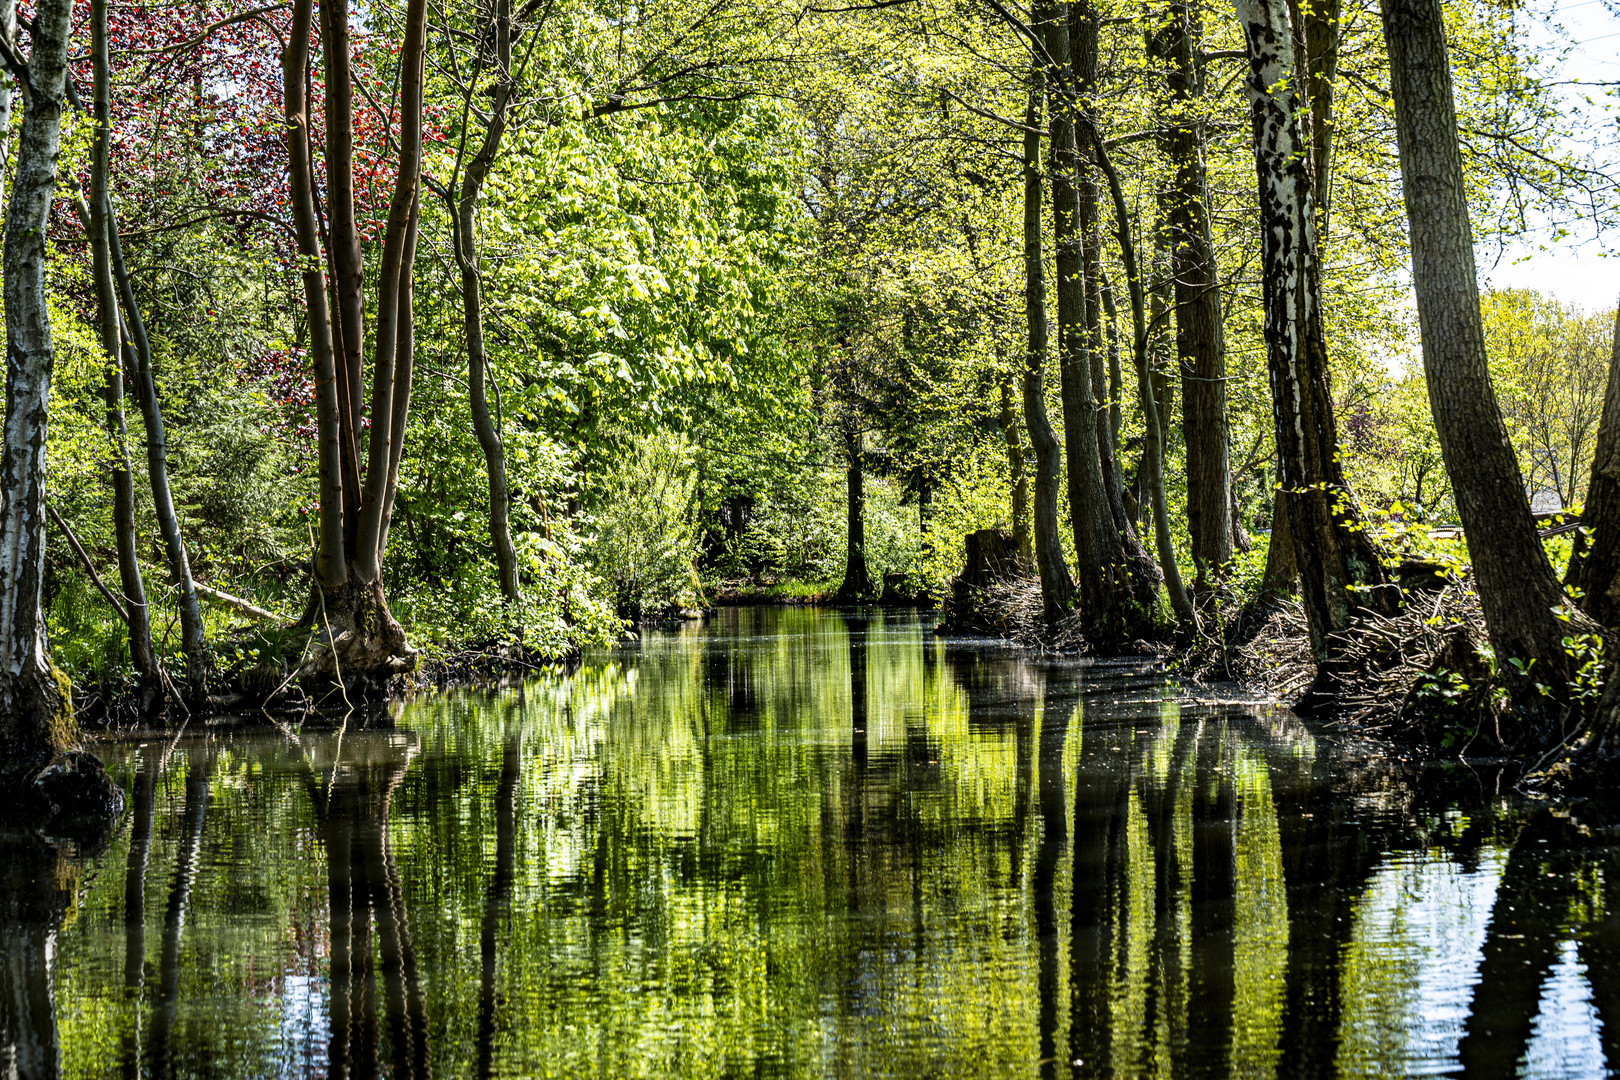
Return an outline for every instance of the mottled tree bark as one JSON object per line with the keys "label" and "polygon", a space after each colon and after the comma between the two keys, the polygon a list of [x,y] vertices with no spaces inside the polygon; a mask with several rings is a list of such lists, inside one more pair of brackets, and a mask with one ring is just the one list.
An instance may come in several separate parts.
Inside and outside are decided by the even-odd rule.
{"label": "mottled tree bark", "polygon": [[1368,602],[1387,603],[1377,591],[1386,581],[1378,551],[1366,535],[1363,516],[1343,477],[1328,373],[1327,350],[1321,314],[1311,177],[1300,139],[1292,41],[1285,0],[1237,0],[1237,14],[1245,32],[1250,65],[1249,85],[1262,231],[1262,265],[1266,336],[1281,487],[1288,506],[1288,519],[1313,651],[1319,660],[1326,659],[1328,634],[1347,628],[1353,609]]}
{"label": "mottled tree bark", "polygon": [[1502,419],[1487,366],[1477,282],[1440,0],[1383,0],[1382,13],[1390,59],[1405,200],[1408,212],[1425,371],[1434,421],[1469,548],[1478,593],[1500,672],[1515,702],[1532,722],[1536,740],[1557,740],[1558,707],[1537,684],[1559,697],[1569,670],[1562,640],[1569,630],[1553,612],[1569,603],[1540,542],[1518,464]]}
{"label": "mottled tree bark", "polygon": [[1580,608],[1601,625],[1612,628],[1620,627],[1620,314],[1617,315],[1606,394],[1582,516],[1585,537],[1572,557],[1566,578],[1566,585],[1581,590]]}
{"label": "mottled tree bark", "polygon": [[1033,508],[1033,528],[1036,566],[1041,580],[1044,612],[1049,621],[1058,619],[1072,607],[1073,587],[1059,539],[1057,507],[1062,448],[1051,425],[1045,406],[1044,365],[1049,346],[1049,331],[1047,323],[1041,215],[1042,187],[1040,168],[1040,136],[1035,132],[1041,120],[1044,79],[1039,65],[1031,67],[1029,100],[1025,116],[1024,155],[1024,258],[1026,281],[1025,302],[1028,349],[1022,382],[1023,409],[1036,460]]}
{"label": "mottled tree bark", "polygon": [[28,68],[29,92],[20,129],[15,174],[7,205],[4,247],[4,303],[7,338],[6,404],[3,450],[0,457],[0,741],[11,768],[30,768],[75,745],[80,732],[70,704],[70,682],[50,661],[42,601],[45,554],[45,480],[46,432],[54,358],[45,287],[46,227],[56,186],[71,4],[66,0],[42,0],[36,10]]}

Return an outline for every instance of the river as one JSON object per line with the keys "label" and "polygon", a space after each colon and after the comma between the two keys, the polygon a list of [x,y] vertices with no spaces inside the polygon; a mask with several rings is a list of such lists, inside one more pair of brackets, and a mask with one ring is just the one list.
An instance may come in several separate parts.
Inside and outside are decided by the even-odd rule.
{"label": "river", "polygon": [[927,615],[742,607],[503,689],[427,697],[375,714],[287,729],[226,724],[103,740],[93,747],[127,791],[129,808],[113,837],[88,851],[15,833],[0,837],[0,1074],[33,1077],[719,1077],[1366,1076],[1597,1077],[1620,1065],[1620,848],[1609,835],[1511,798],[1489,769],[1387,761],[1377,748],[1327,735],[1229,688],[1183,686],[1143,663],[1032,656],[986,640],[937,638]]}

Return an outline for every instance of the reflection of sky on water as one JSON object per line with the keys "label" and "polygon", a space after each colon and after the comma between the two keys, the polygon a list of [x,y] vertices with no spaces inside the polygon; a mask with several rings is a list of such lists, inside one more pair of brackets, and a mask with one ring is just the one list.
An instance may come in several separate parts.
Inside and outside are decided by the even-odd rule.
{"label": "reflection of sky on water", "polygon": [[1520,1076],[1528,1078],[1600,1078],[1608,1076],[1598,1035],[1600,1023],[1595,1011],[1584,965],[1580,962],[1575,941],[1561,943],[1559,958],[1542,989],[1540,1012]]}
{"label": "reflection of sky on water", "polygon": [[[1491,847],[1479,853],[1478,868],[1469,872],[1441,852],[1418,852],[1392,856],[1375,874],[1358,906],[1355,933],[1346,957],[1347,979],[1360,982],[1347,987],[1344,1038],[1339,1061],[1342,1076],[1386,1076],[1394,1062],[1409,1076],[1451,1075],[1459,1066],[1458,1052],[1477,987],[1484,942],[1509,851]],[[1607,1077],[1589,986],[1574,941],[1566,941],[1542,992],[1534,1033],[1518,1074],[1525,1079]]]}
{"label": "reflection of sky on water", "polygon": [[1383,1076],[1389,1063],[1401,1061],[1408,1075],[1442,1075],[1456,1067],[1458,1050],[1467,1019],[1497,887],[1508,858],[1506,852],[1491,849],[1481,852],[1477,871],[1469,872],[1442,854],[1418,852],[1393,857],[1377,871],[1357,909],[1357,925],[1346,963],[1351,975],[1366,979],[1366,985],[1347,988],[1347,1013],[1340,1063],[1344,1075]]}
{"label": "reflection of sky on water", "polygon": [[290,974],[283,977],[281,985],[279,1038],[281,1061],[279,1076],[285,1080],[327,1075],[327,1047],[329,1032],[327,1009],[329,986],[326,978]]}

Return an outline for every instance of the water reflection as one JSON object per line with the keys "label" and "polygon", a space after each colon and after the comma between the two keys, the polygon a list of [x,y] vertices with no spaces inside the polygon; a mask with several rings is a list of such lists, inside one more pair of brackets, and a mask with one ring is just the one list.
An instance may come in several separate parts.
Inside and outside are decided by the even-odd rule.
{"label": "water reflection", "polygon": [[460,695],[297,735],[221,731],[100,747],[131,793],[124,830],[99,852],[70,851],[30,836],[0,837],[5,970],[0,989],[0,1075],[49,1076],[1123,1076],[1603,1075],[1620,1056],[1620,847],[1575,821],[1503,799],[1493,776],[1396,767],[1320,740],[1291,717],[1178,689],[1144,668],[1022,656],[990,643],[938,639],[915,617],[744,609],[589,660],[575,674],[492,695]]}

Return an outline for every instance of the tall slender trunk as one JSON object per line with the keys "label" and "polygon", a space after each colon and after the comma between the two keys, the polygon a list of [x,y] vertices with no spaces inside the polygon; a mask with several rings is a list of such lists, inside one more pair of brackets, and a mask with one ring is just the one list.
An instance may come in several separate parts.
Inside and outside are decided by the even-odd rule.
{"label": "tall slender trunk", "polygon": [[1585,535],[1571,559],[1565,585],[1581,590],[1580,608],[1601,625],[1612,628],[1620,627],[1620,312],[1617,313],[1607,387],[1582,517]]}
{"label": "tall slender trunk", "polygon": [[864,531],[864,468],[862,438],[858,431],[847,428],[843,434],[846,460],[847,504],[847,529],[846,566],[843,580],[836,594],[838,601],[851,603],[873,598],[876,590],[867,565]]}
{"label": "tall slender trunk", "polygon": [[1361,511],[1343,478],[1328,373],[1327,350],[1321,315],[1311,175],[1301,152],[1292,42],[1285,0],[1237,0],[1238,15],[1245,32],[1250,65],[1249,84],[1262,231],[1262,262],[1265,326],[1281,487],[1287,496],[1289,524],[1313,650],[1319,661],[1326,658],[1328,634],[1347,628],[1352,610],[1364,603],[1388,604],[1382,594],[1386,576],[1377,550],[1367,536]]}
{"label": "tall slender trunk", "polygon": [[1028,346],[1022,382],[1023,409],[1036,459],[1033,511],[1034,556],[1041,583],[1045,618],[1053,622],[1072,607],[1073,584],[1061,550],[1057,511],[1062,449],[1050,423],[1045,407],[1044,364],[1049,345],[1042,249],[1040,147],[1039,129],[1045,80],[1038,64],[1031,69],[1029,98],[1025,116],[1024,155],[1024,257],[1026,280],[1026,318]]}
{"label": "tall slender trunk", "polygon": [[464,325],[467,340],[469,400],[474,432],[484,455],[489,488],[489,529],[501,591],[508,601],[518,600],[516,554],[510,531],[509,514],[510,500],[502,435],[488,407],[486,386],[490,378],[484,337],[481,277],[476,228],[476,209],[483,185],[496,158],[509,118],[509,107],[515,85],[511,54],[510,7],[508,0],[499,0],[495,16],[497,77],[489,117],[480,146],[467,163],[454,215],[456,252],[461,274]]}
{"label": "tall slender trunk", "polygon": [[51,664],[44,615],[46,429],[54,361],[45,283],[46,233],[50,206],[55,193],[71,4],[68,0],[43,0],[36,8],[28,69],[29,91],[20,130],[15,174],[6,209],[4,249],[4,309],[7,334],[6,400],[3,453],[0,457],[0,633],[0,742],[12,767],[30,768],[75,744],[80,733],[71,707],[69,679]]}
{"label": "tall slender trunk", "polygon": [[1311,165],[1319,240],[1327,237],[1332,193],[1332,159],[1334,143],[1336,80],[1339,50],[1341,0],[1289,0],[1296,58],[1296,72],[1309,110],[1301,113],[1301,128]]}
{"label": "tall slender trunk", "polygon": [[1570,605],[1540,542],[1520,471],[1500,413],[1486,361],[1477,282],[1442,12],[1438,0],[1383,0],[1382,13],[1390,60],[1405,200],[1408,212],[1425,371],[1434,421],[1467,541],[1482,609],[1501,673],[1515,702],[1533,724],[1532,737],[1544,741],[1557,740],[1558,707],[1539,683],[1560,698],[1570,666],[1561,641],[1569,631],[1554,611]]}
{"label": "tall slender trunk", "polygon": [[313,169],[311,160],[307,87],[309,76],[309,40],[312,18],[312,0],[295,0],[287,43],[282,60],[289,161],[291,211],[295,227],[310,336],[310,353],[315,386],[320,516],[320,531],[315,560],[315,575],[318,587],[334,591],[348,579],[344,539],[345,456],[341,450],[340,383],[326,279],[322,269],[322,245],[314,201]]}
{"label": "tall slender trunk", "polygon": [[1033,567],[1034,559],[1031,543],[1029,519],[1029,486],[1025,468],[1024,455],[1013,396],[1013,380],[1010,373],[1003,376],[1000,385],[1000,422],[1006,444],[1010,477],[1013,542],[1017,557],[1026,568]]}
{"label": "tall slender trunk", "polygon": [[201,698],[206,693],[211,661],[200,605],[167,474],[167,452],[165,431],[152,368],[150,344],[123,259],[117,221],[109,203],[104,204],[113,274],[118,284],[129,339],[124,346],[125,365],[133,372],[137,399],[145,423],[148,476],[155,510],[172,584],[176,589],[182,634],[182,650],[186,658],[188,691],[194,697]]}
{"label": "tall slender trunk", "polygon": [[361,486],[358,435],[362,429],[364,317],[364,274],[360,235],[355,216],[353,168],[353,114],[348,0],[319,0],[320,36],[323,51],[327,230],[326,256],[328,265],[332,323],[331,335],[336,356],[337,390],[345,436],[341,441],[347,494],[342,507],[346,553],[352,561],[358,534]]}
{"label": "tall slender trunk", "polygon": [[1198,617],[1183,584],[1170,531],[1163,475],[1163,455],[1164,439],[1160,418],[1158,398],[1149,361],[1149,332],[1146,317],[1146,297],[1130,227],[1130,221],[1121,182],[1099,138],[1093,139],[1097,160],[1107,180],[1115,211],[1117,231],[1131,300],[1134,335],[1133,354],[1138,376],[1139,395],[1146,425],[1143,466],[1146,472],[1147,492],[1151,500],[1156,544],[1167,593],[1176,616],[1186,629],[1196,632],[1199,627]]}
{"label": "tall slender trunk", "polygon": [[1126,567],[1125,584],[1130,593],[1130,603],[1121,607],[1124,619],[1115,632],[1139,638],[1149,632],[1163,574],[1141,540],[1124,502],[1125,491],[1118,449],[1123,389],[1116,313],[1102,257],[1102,235],[1093,141],[1095,134],[1094,101],[1098,86],[1098,46],[1101,19],[1092,0],[1077,0],[1069,5],[1071,57],[1078,103],[1076,142],[1080,150],[1078,189],[1078,213],[1085,292],[1085,318],[1095,410],[1096,435],[1102,484],[1112,524],[1112,538]]}
{"label": "tall slender trunk", "polygon": [[353,570],[363,584],[379,580],[385,513],[391,485],[397,480],[396,427],[401,434],[410,392],[411,324],[409,284],[419,206],[418,198],[422,160],[422,133],[425,41],[425,0],[408,0],[405,33],[400,55],[401,125],[398,173],[389,206],[377,282],[372,388],[367,446],[367,472],[360,491],[360,519],[353,557]]}
{"label": "tall slender trunk", "polygon": [[395,351],[394,392],[395,402],[391,412],[390,444],[386,488],[382,503],[382,514],[377,545],[379,565],[385,556],[403,451],[414,372],[414,264],[418,232],[418,208],[412,210],[412,218],[406,238],[398,301],[398,333]]}
{"label": "tall slender trunk", "polygon": [[1078,116],[1067,4],[1059,3],[1048,10],[1041,24],[1050,66],[1046,77],[1050,117],[1050,175],[1058,322],[1058,345],[1069,506],[1076,562],[1075,571],[1086,623],[1094,637],[1125,636],[1124,609],[1129,598],[1129,584],[1124,552],[1111,511],[1101,465],[1098,418],[1088,334],[1080,216],[1076,130]]}
{"label": "tall slender trunk", "polygon": [[1209,222],[1202,119],[1203,73],[1197,54],[1201,35],[1193,0],[1172,0],[1158,40],[1165,60],[1170,119],[1162,145],[1175,171],[1169,199],[1177,349],[1183,400],[1183,430],[1186,447],[1187,509],[1191,554],[1196,570],[1195,591],[1210,590],[1221,568],[1232,556],[1231,491],[1224,332],[1218,268]]}
{"label": "tall slender trunk", "polygon": [[[112,445],[113,528],[131,662],[138,678],[142,712],[154,707],[161,692],[161,680],[151,636],[150,612],[139,562],[135,521],[133,477],[130,470],[121,348],[122,333],[107,247],[106,215],[97,211],[105,193],[105,146],[99,126],[92,149],[92,193],[89,200],[80,200],[78,207],[90,244],[105,369],[104,392],[105,422]],[[93,5],[92,21],[99,12],[104,28],[105,8],[100,1]]]}
{"label": "tall slender trunk", "polygon": [[[347,0],[320,0],[319,20],[324,59],[328,228],[323,237],[316,205],[308,115],[310,70],[306,41],[313,14],[310,0],[295,0],[293,30],[283,56],[284,109],[288,125],[291,201],[311,333],[321,477],[321,538],[316,557],[317,581],[310,611],[318,619],[325,648],[314,650],[299,671],[306,681],[369,694],[383,689],[391,675],[413,669],[418,655],[389,611],[380,573],[403,453],[414,364],[413,268],[420,208],[426,0],[408,0],[399,59],[400,106],[399,167],[389,206],[377,276],[372,391],[366,451],[369,462],[363,483],[358,470],[363,395],[360,375],[363,334],[363,264],[354,208],[352,101]],[[321,249],[332,278],[323,281]]]}

